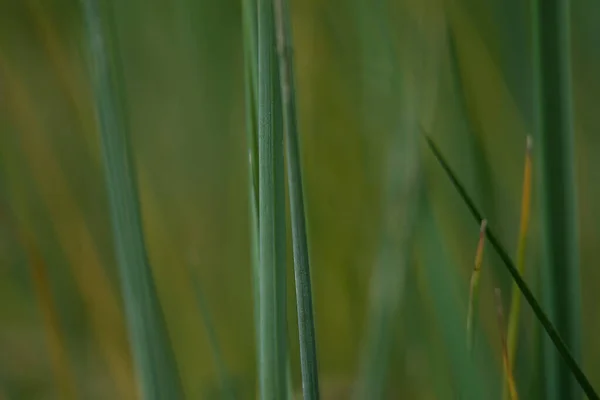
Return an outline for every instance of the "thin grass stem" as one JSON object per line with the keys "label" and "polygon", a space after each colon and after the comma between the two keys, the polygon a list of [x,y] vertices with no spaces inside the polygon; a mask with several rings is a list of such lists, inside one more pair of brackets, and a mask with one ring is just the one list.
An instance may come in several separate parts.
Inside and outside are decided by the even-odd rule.
{"label": "thin grass stem", "polygon": [[[529,227],[530,215],[531,192],[532,170],[532,152],[533,140],[531,136],[527,136],[526,153],[524,167],[520,224],[518,241],[516,266],[520,275],[524,275],[526,263],[525,259],[526,251],[527,235]],[[517,286],[513,282],[511,305],[509,316],[507,344],[508,348],[508,358],[510,362],[509,366],[511,371],[513,370],[516,353],[520,312],[520,306],[521,296]],[[503,399],[507,400],[509,394],[507,385],[505,384],[503,390]]]}
{"label": "thin grass stem", "polygon": [[[524,297],[531,307],[536,317],[539,321],[550,339],[588,398],[590,400],[600,399],[590,382],[580,367],[556,329],[535,298],[533,294],[519,273],[510,257],[489,226],[487,229],[487,236],[488,240],[497,253],[509,272]],[[437,160],[475,219],[480,223],[483,219],[481,214],[457,177],[454,173],[438,148],[429,136],[425,135],[426,142]]]}
{"label": "thin grass stem", "polygon": [[506,336],[505,334],[504,309],[502,303],[502,297],[500,289],[496,287],[495,292],[496,311],[501,341],[504,377],[505,383],[508,388],[508,392],[511,400],[518,400],[518,395],[512,371],[512,365],[510,361],[507,346]]}
{"label": "thin grass stem", "polygon": [[481,223],[478,243],[475,258],[474,267],[471,275],[470,284],[470,290],[468,307],[466,328],[467,336],[467,347],[469,354],[472,354],[474,341],[474,325],[475,319],[474,314],[477,312],[479,295],[479,283],[483,257],[487,221],[483,220]]}
{"label": "thin grass stem", "polygon": [[296,99],[295,80],[293,60],[291,24],[288,3],[284,0],[274,0],[274,8],[276,31],[276,41],[278,56],[281,98],[282,100],[284,129],[286,136],[288,183],[290,201],[295,279],[296,292],[303,394],[306,400],[319,399],[318,370],[314,321],[309,256],[307,238],[305,209],[303,195]]}

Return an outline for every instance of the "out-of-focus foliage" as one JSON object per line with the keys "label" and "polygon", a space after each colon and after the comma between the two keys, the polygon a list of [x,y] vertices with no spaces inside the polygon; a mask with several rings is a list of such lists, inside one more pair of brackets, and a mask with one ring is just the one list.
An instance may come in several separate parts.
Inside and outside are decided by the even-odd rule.
{"label": "out-of-focus foliage", "polygon": [[[489,0],[383,0],[374,2],[307,0],[291,2],[303,177],[311,261],[320,382],[324,398],[344,398],[358,380],[374,288],[368,283],[380,258],[382,233],[390,220],[405,224],[416,218],[409,252],[391,252],[389,263],[405,268],[393,318],[394,335],[388,349],[388,392],[415,399],[454,398],[469,386],[467,396],[494,393],[500,398],[502,379],[500,339],[496,320],[493,287],[510,294],[511,280],[492,251],[486,251],[482,272],[473,366],[466,355],[465,334],[469,281],[479,228],[426,147],[416,144],[420,171],[418,208],[408,217],[397,217],[389,194],[405,171],[392,170],[394,151],[420,124],[432,135],[508,250],[516,254],[525,137],[532,129],[531,43],[528,2]],[[247,189],[241,1],[174,0],[114,1],[115,5],[131,118],[132,145],[137,169],[144,226],[149,255],[186,394],[191,398],[218,398],[221,384],[188,271],[193,268],[210,312],[224,363],[240,396],[251,399],[255,394],[256,373]],[[0,0],[0,328],[0,399],[59,398],[43,323],[30,275],[29,256],[10,220],[30,234],[44,259],[79,396],[92,399],[132,398],[134,385],[115,262],[97,127],[94,117],[79,1],[69,0]],[[583,314],[583,366],[596,388],[600,386],[600,318],[596,311],[600,274],[594,266],[598,258],[600,181],[595,155],[600,148],[600,88],[599,3],[589,0],[571,1],[577,182],[579,213]],[[514,375],[522,398],[537,398],[539,371],[538,326],[529,308],[523,304]],[[540,245],[539,210],[532,208],[525,279],[539,294]],[[299,389],[300,378],[291,255],[288,251],[288,312],[294,386]]]}

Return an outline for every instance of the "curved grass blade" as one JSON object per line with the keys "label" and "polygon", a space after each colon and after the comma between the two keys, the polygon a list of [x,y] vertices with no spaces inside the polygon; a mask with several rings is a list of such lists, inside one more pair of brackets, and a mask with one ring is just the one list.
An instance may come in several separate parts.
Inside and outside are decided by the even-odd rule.
{"label": "curved grass blade", "polygon": [[[530,215],[531,186],[532,164],[532,147],[533,145],[532,138],[528,135],[527,140],[523,182],[521,209],[521,214],[516,264],[519,274],[523,275],[525,270],[525,254]],[[520,305],[521,297],[515,283],[513,283],[511,305],[509,317],[507,340],[509,367],[511,372],[513,369],[516,352],[520,312]],[[503,389],[503,399],[508,399],[509,392],[506,383]],[[506,378],[504,382],[509,382]]]}
{"label": "curved grass blade", "polygon": [[[581,283],[580,285],[576,187],[575,178],[573,115],[571,75],[570,0],[536,0],[532,2],[533,28],[533,43],[534,121],[536,140],[539,144],[538,170],[540,175],[542,222],[542,298],[551,319],[577,360],[581,360]],[[557,358],[548,341],[544,341],[546,395],[548,399],[581,398],[581,393],[567,372],[567,366]]]}
{"label": "curved grass blade", "polygon": [[91,59],[90,68],[92,85],[100,127],[100,133],[116,253],[121,279],[127,321],[142,397],[146,399],[183,399],[183,392],[174,355],[168,339],[168,334],[148,259],[144,241],[135,174],[130,148],[126,105],[124,97],[124,83],[117,53],[116,30],[110,5],[103,2],[104,9],[97,0],[84,0],[83,5],[84,19]]}
{"label": "curved grass blade", "polygon": [[487,221],[483,220],[481,223],[480,230],[479,239],[476,252],[474,267],[471,277],[470,284],[469,306],[468,307],[466,331],[467,333],[467,347],[470,355],[472,353],[474,338],[474,314],[477,309],[479,293],[479,282],[481,269],[483,258],[483,254]]}
{"label": "curved grass blade", "polygon": [[[529,304],[554,345],[575,377],[581,387],[590,400],[600,400],[600,398],[579,366],[570,351],[549,319],[518,272],[513,262],[508,255],[491,229],[488,226],[487,235],[488,240],[499,256],[511,275],[526,300]],[[428,145],[435,157],[450,179],[452,183],[476,220],[481,223],[483,219],[481,214],[468,194],[433,141],[425,134],[425,139]]]}
{"label": "curved grass blade", "polygon": [[290,202],[296,292],[302,381],[304,399],[308,400],[319,399],[318,368],[314,322],[309,256],[307,240],[305,209],[303,195],[296,103],[295,79],[292,52],[292,38],[289,8],[286,0],[274,0],[274,7],[276,31],[276,41],[278,57],[281,97],[283,108],[284,129],[286,136],[288,183]]}
{"label": "curved grass blade", "polygon": [[285,251],[285,200],[283,168],[283,133],[280,125],[281,109],[277,107],[277,94],[273,89],[277,74],[277,64],[274,55],[274,33],[272,0],[259,0],[258,5],[258,119],[258,134],[259,220],[259,302],[260,306],[259,347],[259,380],[260,398],[265,399],[284,399],[288,396],[287,383],[287,332],[286,309]]}
{"label": "curved grass blade", "polygon": [[502,355],[506,386],[508,387],[508,393],[510,396],[510,400],[518,400],[518,395],[512,371],[512,365],[509,359],[504,323],[504,309],[502,303],[502,298],[500,289],[496,287],[495,292],[496,311],[501,341]]}

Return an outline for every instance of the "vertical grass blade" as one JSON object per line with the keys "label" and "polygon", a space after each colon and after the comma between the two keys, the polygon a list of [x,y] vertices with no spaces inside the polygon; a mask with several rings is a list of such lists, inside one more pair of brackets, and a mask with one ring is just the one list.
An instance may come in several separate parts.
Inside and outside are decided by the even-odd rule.
{"label": "vertical grass blade", "polygon": [[318,369],[314,323],[310,268],[307,239],[305,209],[303,195],[296,100],[295,79],[292,52],[292,37],[289,7],[286,0],[274,0],[274,5],[276,32],[276,43],[278,55],[281,97],[283,108],[284,130],[286,135],[288,183],[290,201],[296,293],[303,395],[306,400],[319,399]]}
{"label": "vertical grass blade", "polygon": [[259,280],[260,325],[259,330],[259,360],[260,398],[267,400],[284,399],[288,396],[287,383],[287,350],[286,346],[287,332],[286,320],[285,241],[285,200],[283,178],[283,136],[279,118],[281,109],[277,109],[276,93],[273,88],[276,81],[277,66],[274,54],[274,40],[273,9],[271,0],[258,0],[258,130],[259,220],[259,257],[260,261]]}
{"label": "vertical grass blade", "polygon": [[467,348],[470,355],[472,352],[474,341],[474,315],[477,311],[479,292],[479,285],[480,275],[483,258],[483,254],[487,221],[483,220],[481,223],[478,243],[475,258],[474,266],[471,277],[470,284],[470,290],[467,317],[466,334],[467,332]]}
{"label": "vertical grass blade", "polygon": [[258,342],[259,311],[258,300],[259,296],[258,287],[259,250],[258,211],[258,178],[257,161],[258,157],[257,142],[257,92],[256,69],[257,58],[256,49],[257,45],[256,30],[256,0],[242,0],[243,26],[244,68],[246,143],[248,155],[248,186],[250,226],[251,266],[253,271],[255,328],[257,329],[256,338]]}
{"label": "vertical grass blade", "polygon": [[500,289],[496,287],[495,292],[496,311],[501,341],[502,356],[503,362],[503,367],[505,379],[504,379],[510,395],[510,400],[518,400],[518,396],[514,379],[512,372],[512,365],[509,359],[509,355],[507,345],[504,322],[504,309],[502,303],[502,298]]}
{"label": "vertical grass blade", "polygon": [[117,53],[116,29],[110,7],[111,3],[102,2],[103,8],[97,0],[83,0],[84,19],[90,55],[90,68],[92,85],[100,127],[100,134],[116,253],[120,274],[131,345],[143,399],[183,399],[183,393],[175,359],[169,340],[162,310],[160,306],[145,246],[133,163],[128,142],[129,138],[126,104],[124,96],[124,85],[119,57]]}
{"label": "vertical grass blade", "polygon": [[[551,319],[578,362],[581,357],[581,310],[577,216],[571,76],[570,32],[570,0],[534,0],[533,5],[533,25],[535,124],[536,141],[539,145],[538,165],[540,174],[543,244],[542,297]],[[574,380],[567,372],[567,365],[559,360],[550,343],[546,340],[544,347],[546,395],[549,400],[570,398],[575,399],[580,398],[581,394]]]}
{"label": "vertical grass blade", "polygon": [[[508,270],[514,281],[524,297],[531,307],[536,317],[546,332],[551,341],[567,366],[587,396],[589,400],[600,399],[590,382],[580,367],[551,321],[541,307],[531,291],[517,270],[513,262],[489,226],[487,229],[487,236],[488,240]],[[468,194],[433,141],[428,136],[424,136],[428,145],[437,160],[448,176],[451,182],[465,203],[467,207],[475,219],[480,223],[483,219],[481,214]]]}
{"label": "vertical grass blade", "polygon": [[[528,135],[527,139],[523,181],[520,224],[517,251],[516,267],[520,275],[523,276],[525,271],[525,260],[527,236],[529,226],[530,214],[531,190],[532,162],[532,138]],[[509,317],[507,342],[509,366],[511,372],[513,369],[516,352],[520,312],[520,306],[521,296],[515,283],[513,283],[511,305]],[[503,395],[503,399],[508,399],[508,387],[504,384]]]}

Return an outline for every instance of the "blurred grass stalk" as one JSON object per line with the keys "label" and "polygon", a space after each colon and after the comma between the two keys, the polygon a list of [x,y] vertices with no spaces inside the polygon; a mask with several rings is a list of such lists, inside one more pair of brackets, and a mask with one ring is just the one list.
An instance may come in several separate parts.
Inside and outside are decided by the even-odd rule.
{"label": "blurred grass stalk", "polygon": [[[60,243],[64,250],[79,290],[89,314],[94,333],[117,387],[119,394],[125,398],[136,398],[135,389],[132,384],[132,373],[125,344],[121,342],[124,336],[121,326],[123,319],[118,303],[102,265],[91,233],[87,225],[82,211],[78,205],[58,161],[52,152],[52,145],[47,139],[47,134],[34,109],[33,102],[19,76],[12,71],[5,55],[0,50],[0,71],[7,85],[8,103],[15,125],[19,132],[20,146],[27,160],[35,183],[53,223],[53,227]],[[63,209],[69,209],[70,218],[61,218]],[[18,181],[23,177],[11,175],[9,181]],[[21,190],[15,190],[13,196],[22,196]],[[78,236],[78,242],[72,242],[73,235]],[[13,198],[13,202],[19,203],[19,199]],[[54,193],[61,193],[60,197]]]}
{"label": "blurred grass stalk", "polygon": [[[39,310],[41,314],[55,381],[61,398],[67,400],[75,400],[77,396],[77,385],[74,373],[71,368],[64,334],[60,325],[60,319],[52,291],[51,285],[48,275],[47,266],[40,251],[36,245],[33,236],[27,232],[25,227],[21,224],[4,214],[4,210],[0,210],[0,219],[8,224],[20,243],[26,255],[30,269],[33,291],[36,296]],[[24,207],[24,203],[18,203],[16,207]]]}
{"label": "blurred grass stalk", "polygon": [[248,157],[248,184],[249,206],[251,260],[254,294],[254,318],[256,342],[256,349],[259,349],[259,331],[260,319],[259,314],[260,310],[259,303],[259,271],[260,261],[259,257],[258,204],[258,175],[257,162],[258,158],[257,139],[257,65],[258,61],[257,50],[257,5],[256,0],[242,0],[243,41],[244,57],[245,106],[246,142]]}
{"label": "blurred grass stalk", "polygon": [[[570,38],[570,0],[533,0],[533,21],[534,113],[536,140],[539,145],[538,168],[541,198],[543,247],[542,294],[545,308],[560,334],[576,360],[581,361],[581,288],[580,284],[575,164],[574,155],[574,145]],[[567,366],[558,356],[550,342],[546,339],[543,354],[545,367],[546,399],[581,399],[581,391],[568,370]]]}
{"label": "blurred grass stalk", "polygon": [[[531,136],[527,136],[522,192],[520,224],[518,240],[516,266],[520,275],[524,276],[526,261],[526,251],[527,235],[529,227],[530,215],[531,189],[532,159],[532,152],[533,140]],[[507,341],[507,347],[508,369],[511,374],[514,368],[519,327],[520,309],[521,293],[516,285],[513,281],[512,290],[512,296],[509,317]],[[503,390],[503,399],[508,399],[509,391],[507,376],[505,371],[505,384]]]}
{"label": "blurred grass stalk", "polygon": [[83,2],[84,8],[84,21],[89,49],[91,78],[100,128],[101,146],[103,153],[113,232],[132,349],[143,399],[183,399],[183,392],[176,363],[169,339],[144,243],[136,180],[129,142],[128,119],[125,91],[116,38],[117,34],[111,2],[99,2],[95,0],[87,0]]}
{"label": "blurred grass stalk", "polygon": [[51,357],[56,382],[62,399],[69,400],[75,400],[77,397],[76,382],[75,377],[70,368],[66,345],[64,340],[65,336],[61,331],[59,319],[49,282],[46,265],[39,252],[30,239],[23,236],[21,241],[28,256],[34,290],[37,296],[38,306],[43,318],[45,331],[48,343],[48,347]]}
{"label": "blurred grass stalk", "polygon": [[502,303],[502,297],[500,288],[495,288],[495,294],[496,312],[501,341],[501,345],[503,365],[505,385],[509,388],[508,392],[510,396],[510,400],[518,400],[518,395],[510,363],[504,324],[504,309]]}
{"label": "blurred grass stalk", "polygon": [[257,79],[258,105],[258,127],[259,227],[259,257],[260,261],[259,276],[259,382],[260,399],[286,399],[289,395],[287,384],[288,362],[287,345],[286,292],[286,268],[285,191],[284,184],[282,115],[280,94],[274,88],[278,81],[278,73],[275,53],[273,8],[271,0],[258,0],[258,75]]}
{"label": "blurred grass stalk", "polygon": [[475,258],[474,266],[470,281],[470,290],[468,307],[466,331],[467,335],[467,347],[469,354],[472,354],[474,342],[474,321],[475,317],[474,314],[478,312],[479,283],[482,264],[485,239],[485,234],[487,223],[484,219],[481,223],[478,243]]}
{"label": "blurred grass stalk", "polygon": [[292,230],[293,250],[300,350],[303,396],[305,400],[319,400],[318,368],[316,348],[309,256],[307,239],[305,210],[303,195],[296,98],[292,35],[289,7],[287,0],[273,0],[274,7],[276,31],[276,45],[278,54],[280,86],[283,116],[284,129],[286,136],[288,184]]}

